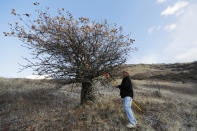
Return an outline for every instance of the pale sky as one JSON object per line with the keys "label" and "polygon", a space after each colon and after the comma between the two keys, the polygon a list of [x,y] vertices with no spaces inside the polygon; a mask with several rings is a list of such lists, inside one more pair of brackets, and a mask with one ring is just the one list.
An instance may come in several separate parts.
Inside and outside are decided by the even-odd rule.
{"label": "pale sky", "polygon": [[196,38],[197,30],[197,0],[0,0],[0,14],[1,18],[0,23],[0,77],[23,77],[32,76],[32,70],[27,70],[21,73],[16,73],[19,71],[19,67],[18,63],[25,64],[22,57],[30,57],[30,51],[22,47],[21,46],[21,42],[17,38],[9,37],[4,37],[3,32],[9,31],[8,23],[14,23],[16,20],[10,13],[13,7],[16,11],[34,13],[35,8],[33,5],[34,2],[40,2],[40,9],[49,6],[54,13],[57,8],[63,8],[71,12],[74,17],[88,17],[93,20],[101,21],[105,19],[110,23],[116,23],[123,27],[123,31],[131,34],[132,38],[135,39],[135,45],[139,50],[136,52],[131,52],[127,62],[128,64],[145,63],[151,64],[154,63],[165,63],[186,62],[197,61],[197,36]]}

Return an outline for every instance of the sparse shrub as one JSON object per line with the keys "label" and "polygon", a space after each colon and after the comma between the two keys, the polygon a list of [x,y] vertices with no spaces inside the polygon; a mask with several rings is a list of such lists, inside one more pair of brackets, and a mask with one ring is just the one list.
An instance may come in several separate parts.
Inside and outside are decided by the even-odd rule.
{"label": "sparse shrub", "polygon": [[155,90],[157,91],[153,91],[152,95],[156,97],[162,97],[162,95],[160,91],[161,90]]}

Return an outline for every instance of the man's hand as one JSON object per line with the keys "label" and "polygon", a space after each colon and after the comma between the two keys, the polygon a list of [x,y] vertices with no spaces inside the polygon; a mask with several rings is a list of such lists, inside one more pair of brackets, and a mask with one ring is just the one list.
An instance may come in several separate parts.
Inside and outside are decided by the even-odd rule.
{"label": "man's hand", "polygon": [[107,73],[102,74],[107,78],[109,79],[110,77],[111,76]]}

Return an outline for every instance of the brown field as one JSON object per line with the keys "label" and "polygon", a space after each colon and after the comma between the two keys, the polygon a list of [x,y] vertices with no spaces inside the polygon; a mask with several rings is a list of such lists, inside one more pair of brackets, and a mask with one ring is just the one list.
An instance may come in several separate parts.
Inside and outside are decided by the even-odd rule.
{"label": "brown field", "polygon": [[[119,95],[119,90],[114,88],[110,85],[107,87],[103,87],[99,84],[96,83],[96,91],[97,101],[84,106],[80,106],[80,84],[69,84],[60,86],[59,84],[41,80],[15,79],[10,79],[0,78],[0,131],[4,130],[7,131],[83,131],[121,131],[132,130],[125,127],[128,121],[126,116],[122,107],[122,100]],[[132,106],[136,118],[138,122],[137,128],[133,131],[197,131],[197,82],[195,82],[195,77],[183,76],[183,78],[173,79],[173,75],[180,75],[180,71],[172,71],[172,69],[165,69],[159,66],[142,65],[133,67],[133,65],[129,65],[129,69],[131,70],[134,84],[134,101],[142,108],[143,113],[138,111],[136,107]],[[146,74],[148,70],[153,72],[151,76]],[[171,77],[167,79],[161,79],[168,76],[171,73]],[[158,69],[161,68],[160,73],[160,77],[158,77]],[[121,79],[117,79],[117,82],[120,83]],[[196,74],[192,75],[190,71],[190,75],[195,76]],[[140,80],[136,78],[140,76]]]}

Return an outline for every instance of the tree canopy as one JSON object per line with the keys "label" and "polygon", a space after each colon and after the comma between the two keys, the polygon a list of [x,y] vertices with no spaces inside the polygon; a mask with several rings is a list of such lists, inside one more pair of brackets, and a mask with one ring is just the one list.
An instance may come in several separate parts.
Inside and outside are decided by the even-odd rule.
{"label": "tree canopy", "polygon": [[10,32],[4,32],[5,36],[13,36],[17,37],[22,41],[24,46],[31,50],[32,58],[24,58],[28,61],[24,68],[32,68],[35,73],[39,75],[46,75],[52,78],[71,79],[75,82],[86,82],[107,72],[111,72],[114,68],[126,62],[129,53],[132,48],[131,44],[135,41],[130,38],[129,34],[123,32],[121,27],[114,24],[110,24],[105,20],[102,22],[91,21],[89,18],[82,17],[78,18],[74,18],[72,14],[64,10],[64,8],[58,10],[56,15],[51,15],[48,7],[44,10],[35,10],[36,14],[33,15],[28,13],[21,14],[17,13],[13,8],[11,14],[15,15],[19,19],[14,24],[10,24],[11,30]]}

